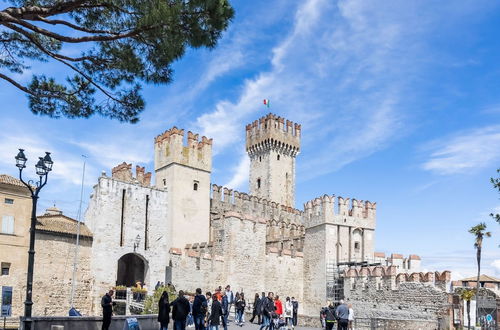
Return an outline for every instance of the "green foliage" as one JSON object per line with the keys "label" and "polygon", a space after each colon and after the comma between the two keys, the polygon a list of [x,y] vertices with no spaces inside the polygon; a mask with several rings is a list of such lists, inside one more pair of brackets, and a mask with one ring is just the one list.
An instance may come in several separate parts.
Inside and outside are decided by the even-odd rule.
{"label": "green foliage", "polygon": [[484,237],[491,237],[491,232],[485,232],[485,231],[487,227],[485,223],[480,223],[477,225],[472,227],[469,231],[469,233],[473,234],[475,237],[475,242],[474,244],[475,248],[480,250],[482,247],[482,242]]}
{"label": "green foliage", "polygon": [[[490,179],[492,184],[493,184],[493,187],[499,191],[500,194],[500,176],[498,177],[499,178],[492,178]],[[498,222],[500,225],[500,214],[496,213],[498,214],[491,213],[490,216],[494,218],[496,222]],[[500,171],[500,169],[497,169],[497,173],[500,175]]]}
{"label": "green foliage", "polygon": [[[97,114],[127,122],[136,122],[145,105],[140,93],[141,83],[166,84],[172,80],[172,63],[183,56],[188,47],[214,47],[234,15],[234,11],[228,0],[46,0],[10,0],[13,6],[0,10],[0,67],[18,75],[30,68],[29,62],[55,60],[71,73],[63,83],[45,75],[35,75],[27,86],[0,72],[1,78],[28,94],[31,112],[54,117],[87,117]],[[71,55],[75,50],[80,51],[79,55]],[[64,46],[72,52],[62,52]]]}
{"label": "green foliage", "polygon": [[143,314],[157,314],[158,312],[158,303],[161,296],[165,290],[168,294],[169,298],[169,302],[173,302],[176,299],[177,295],[173,286],[169,287],[167,286],[163,286],[154,291],[154,294],[152,295],[147,296],[144,302],[144,309],[142,313]]}
{"label": "green foliage", "polygon": [[475,295],[476,290],[474,289],[465,288],[461,288],[458,292],[461,299],[466,301],[470,301]]}

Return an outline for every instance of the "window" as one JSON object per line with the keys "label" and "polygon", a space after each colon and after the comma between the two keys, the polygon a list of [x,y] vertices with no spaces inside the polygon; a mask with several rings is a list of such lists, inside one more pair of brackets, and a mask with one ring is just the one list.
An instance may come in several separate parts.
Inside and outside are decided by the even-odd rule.
{"label": "window", "polygon": [[278,153],[277,158],[278,162],[280,159],[280,155]]}
{"label": "window", "polygon": [[12,216],[3,216],[2,218],[2,222],[1,233],[8,234],[14,234],[14,217]]}
{"label": "window", "polygon": [[199,182],[198,181],[194,181],[193,186],[193,190],[195,191],[199,190],[198,189]]}
{"label": "window", "polygon": [[259,162],[263,161],[262,160],[262,157],[260,155],[259,157]]}
{"label": "window", "polygon": [[3,263],[2,261],[1,266],[1,276],[5,276],[9,275],[10,271],[10,268],[11,264],[9,263]]}
{"label": "window", "polygon": [[167,184],[166,183],[166,179],[163,179],[163,185],[166,186]]}
{"label": "window", "polygon": [[12,295],[12,287],[4,286],[2,288],[2,295],[0,303],[1,307],[1,311],[0,315],[5,316],[11,316]]}
{"label": "window", "polygon": [[260,189],[261,185],[261,179],[259,179],[261,178],[257,179],[257,188]]}
{"label": "window", "polygon": [[9,198],[5,198],[5,204],[14,204],[14,200]]}
{"label": "window", "polygon": [[355,242],[354,244],[354,248],[355,250],[359,250],[360,248],[360,243],[359,242]]}

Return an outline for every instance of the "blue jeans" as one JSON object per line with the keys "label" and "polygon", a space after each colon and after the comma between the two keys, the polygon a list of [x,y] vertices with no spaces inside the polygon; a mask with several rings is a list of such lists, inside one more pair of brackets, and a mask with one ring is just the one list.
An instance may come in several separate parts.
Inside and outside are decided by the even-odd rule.
{"label": "blue jeans", "polygon": [[160,325],[160,330],[168,330],[168,327],[164,327]]}
{"label": "blue jeans", "polygon": [[266,328],[270,326],[271,319],[270,318],[270,317],[264,314],[263,317],[263,321],[259,329],[259,330],[263,330],[261,329]]}
{"label": "blue jeans", "polygon": [[204,330],[204,318],[203,314],[199,314],[201,315],[195,315],[194,318],[195,330]]}
{"label": "blue jeans", "polygon": [[219,326],[217,325],[211,325],[210,328],[210,330],[219,330]]}
{"label": "blue jeans", "polygon": [[185,330],[186,324],[186,320],[175,320],[174,323],[174,330]]}
{"label": "blue jeans", "polygon": [[228,320],[228,316],[229,310],[227,313],[223,314],[223,326],[224,330],[227,330]]}
{"label": "blue jeans", "polygon": [[237,322],[242,323],[243,323],[243,312],[242,310],[238,310],[237,313]]}

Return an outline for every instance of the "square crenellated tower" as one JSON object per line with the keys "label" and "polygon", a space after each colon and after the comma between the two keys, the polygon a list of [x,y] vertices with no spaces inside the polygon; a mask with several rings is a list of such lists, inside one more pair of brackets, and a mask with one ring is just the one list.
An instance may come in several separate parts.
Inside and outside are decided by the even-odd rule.
{"label": "square crenellated tower", "polygon": [[294,208],[295,182],[295,159],[300,151],[300,142],[301,126],[283,118],[273,114],[269,114],[261,118],[246,126],[246,149],[250,159],[250,178],[249,186],[250,194]]}
{"label": "square crenellated tower", "polygon": [[212,153],[212,140],[203,136],[199,142],[198,135],[188,131],[187,145],[184,144],[184,130],[173,127],[155,138],[155,187],[162,189],[166,189],[168,198],[168,222],[172,239],[172,247],[183,248],[186,244],[198,242],[205,242],[209,241],[210,191],[210,184]]}

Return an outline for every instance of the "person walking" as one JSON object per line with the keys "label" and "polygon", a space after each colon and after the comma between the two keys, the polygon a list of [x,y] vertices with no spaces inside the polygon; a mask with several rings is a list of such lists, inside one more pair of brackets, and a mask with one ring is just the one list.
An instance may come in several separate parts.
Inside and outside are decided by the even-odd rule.
{"label": "person walking", "polygon": [[261,315],[260,311],[261,299],[258,293],[256,293],[255,296],[254,300],[252,318],[250,319],[250,323],[254,323],[253,322],[256,316],[258,317],[258,324],[262,323],[261,322]]}
{"label": "person walking", "polygon": [[212,297],[212,303],[209,321],[210,330],[218,330],[222,316],[222,310],[221,303],[219,302],[216,294],[215,293]]}
{"label": "person walking", "polygon": [[205,329],[209,329],[209,319],[211,311],[212,305],[212,296],[211,292],[206,292],[207,308],[207,312],[205,316]]}
{"label": "person walking", "polygon": [[263,321],[259,329],[260,330],[265,329],[263,328],[272,330],[273,326],[272,317],[275,311],[274,300],[274,294],[271,292],[269,292],[267,297],[263,299],[263,301],[261,307],[263,317]]}
{"label": "person walking", "polygon": [[160,324],[160,330],[168,330],[168,326],[170,319],[170,307],[168,293],[164,290],[159,300],[158,307],[158,321]]}
{"label": "person walking", "polygon": [[174,321],[174,330],[185,330],[187,317],[190,311],[190,304],[188,300],[184,296],[184,291],[180,290],[176,299],[171,303],[172,307],[172,318]]}
{"label": "person walking", "polygon": [[352,304],[349,304],[348,307],[349,314],[348,317],[349,322],[348,327],[349,330],[353,330],[354,316],[354,312],[352,306]]}
{"label": "person walking", "polygon": [[208,306],[207,301],[205,297],[202,293],[202,291],[200,287],[195,290],[196,294],[193,302],[192,309],[192,313],[194,321],[195,329],[196,330],[204,330],[205,314],[206,316]]}
{"label": "person walking", "polygon": [[286,323],[287,324],[287,328],[294,328],[293,321],[293,305],[290,299],[290,297],[286,297],[284,314]]}
{"label": "person walking", "polygon": [[349,311],[348,307],[347,306],[342,299],[341,301],[340,299],[340,303],[336,310],[336,317],[338,321],[338,330],[347,330],[348,325]]}
{"label": "person walking", "polygon": [[276,295],[275,301],[275,305],[276,309],[275,310],[278,317],[277,317],[278,319],[282,316],[283,312],[283,306],[281,300],[280,300],[278,295]]}
{"label": "person walking", "polygon": [[326,330],[332,330],[337,320],[336,311],[336,310],[332,302],[328,302],[327,306],[325,310],[325,326]]}
{"label": "person walking", "polygon": [[244,321],[243,320],[243,316],[246,305],[246,303],[243,292],[240,294],[239,294],[235,304],[236,311],[237,313],[237,319],[236,324],[240,326],[240,327],[243,326]]}
{"label": "person walking", "polygon": [[222,319],[222,323],[224,330],[227,330],[228,322],[229,308],[228,297],[225,290],[224,290],[221,304],[223,316]]}
{"label": "person walking", "polygon": [[299,304],[297,300],[293,297],[291,299],[293,306],[293,325],[294,327],[297,326],[298,316],[298,310]]}
{"label": "person walking", "polygon": [[111,322],[113,311],[113,307],[115,304],[112,299],[114,292],[113,290],[109,290],[102,298],[101,300],[101,304],[103,311],[103,317],[102,330],[109,330],[109,329]]}
{"label": "person walking", "polygon": [[187,327],[192,328],[190,327],[195,327],[193,313],[192,315],[192,310],[194,299],[194,297],[192,296],[187,296],[190,298],[188,299],[190,307],[189,314],[188,314],[186,322],[187,322]]}

